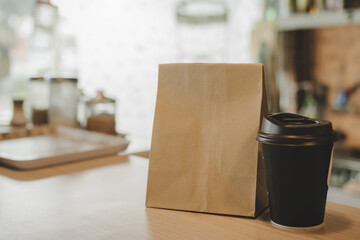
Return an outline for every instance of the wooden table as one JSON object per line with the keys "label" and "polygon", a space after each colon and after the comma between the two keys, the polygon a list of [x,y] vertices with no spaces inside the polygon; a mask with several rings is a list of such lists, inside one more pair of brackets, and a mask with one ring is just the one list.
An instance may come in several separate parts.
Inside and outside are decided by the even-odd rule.
{"label": "wooden table", "polygon": [[90,160],[43,169],[23,172],[0,167],[0,240],[33,239],[161,239],[167,240],[184,239],[287,239],[339,239],[343,240],[360,239],[360,209],[328,202],[327,206],[325,223],[323,227],[315,230],[292,230],[276,228],[270,224],[268,209],[257,220],[244,218],[166,210],[145,208],[145,200],[148,159],[136,156],[111,156],[103,158]]}

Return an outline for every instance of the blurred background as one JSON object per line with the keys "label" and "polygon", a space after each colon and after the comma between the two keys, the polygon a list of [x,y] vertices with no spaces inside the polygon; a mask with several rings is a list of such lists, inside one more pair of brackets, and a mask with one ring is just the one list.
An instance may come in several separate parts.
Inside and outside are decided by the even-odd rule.
{"label": "blurred background", "polygon": [[[323,118],[332,121],[342,140],[336,143],[334,163],[331,180],[332,190],[329,197],[351,205],[359,205],[360,191],[360,67],[360,0],[156,0],[152,1],[140,0],[76,0],[0,0],[0,125],[46,122],[54,123],[53,119],[61,119],[64,124],[96,130],[98,122],[105,121],[116,129],[100,129],[100,131],[111,133],[122,133],[150,140],[156,96],[158,63],[175,62],[263,62],[266,70],[266,85],[271,112],[295,112],[311,117]],[[114,119],[95,118],[99,112],[111,115]]]}
{"label": "blurred background", "polygon": [[[194,24],[200,31],[200,38],[194,48],[205,46],[204,52],[208,50],[215,56],[217,61],[244,62],[250,61],[251,31],[255,21],[261,18],[261,1],[235,1],[211,3],[204,1],[193,9],[188,20],[185,12],[184,22],[179,22],[176,14],[179,1],[167,0],[148,1],[144,0],[105,1],[95,0],[60,1],[0,0],[1,18],[0,33],[0,109],[0,123],[10,122],[12,115],[12,98],[17,97],[26,99],[28,86],[30,77],[39,76],[51,77],[64,75],[79,78],[78,87],[89,97],[94,96],[97,90],[103,90],[109,96],[117,99],[117,130],[149,137],[151,136],[152,124],[156,95],[158,63],[194,61],[191,57],[191,33]],[[192,23],[191,14],[201,13],[203,5],[210,14],[221,14],[220,19],[207,20],[203,23]],[[199,61],[211,61],[215,59],[200,56]],[[190,51],[189,56],[184,57],[184,47]],[[216,51],[212,53],[212,45],[215,45]]]}

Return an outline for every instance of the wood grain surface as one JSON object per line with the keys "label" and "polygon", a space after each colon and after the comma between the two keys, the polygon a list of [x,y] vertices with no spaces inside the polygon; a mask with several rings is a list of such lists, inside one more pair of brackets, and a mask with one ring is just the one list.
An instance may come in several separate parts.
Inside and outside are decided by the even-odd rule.
{"label": "wood grain surface", "polygon": [[284,239],[360,239],[360,209],[345,206],[328,202],[326,213],[325,223],[321,228],[310,230],[291,230],[274,227],[270,223],[268,210],[256,219],[196,213],[150,208],[145,208],[145,200],[148,160],[144,158],[135,156],[111,156],[31,171],[18,171],[0,167],[0,240],[15,239],[163,239],[273,239],[279,240]]}

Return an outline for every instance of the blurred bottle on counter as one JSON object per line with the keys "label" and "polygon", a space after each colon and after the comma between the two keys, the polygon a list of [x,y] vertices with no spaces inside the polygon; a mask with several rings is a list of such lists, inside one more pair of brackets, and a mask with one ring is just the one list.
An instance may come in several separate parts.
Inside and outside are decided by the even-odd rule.
{"label": "blurred bottle on counter", "polygon": [[176,14],[177,20],[179,60],[183,62],[224,62],[226,58],[227,26],[228,12],[228,8],[225,1],[217,0],[181,0],[176,7]]}
{"label": "blurred bottle on counter", "polygon": [[290,0],[289,3],[289,5],[291,12],[298,13],[312,13],[316,12],[316,1],[314,0]]}
{"label": "blurred bottle on counter", "polygon": [[313,87],[310,81],[303,81],[298,84],[297,98],[298,110],[297,112],[302,115],[313,118],[316,118],[318,114],[317,111],[317,103],[315,99],[315,96]]}
{"label": "blurred bottle on counter", "polygon": [[[290,14],[295,14],[299,13],[302,14],[307,13],[314,14],[325,11],[335,11],[340,10],[342,9],[342,5],[344,0],[287,0],[289,1],[283,0],[279,0],[281,1],[276,1],[277,3],[278,13],[280,17],[281,18],[285,18],[290,16]],[[271,0],[266,0],[269,1],[273,1]]]}
{"label": "blurred bottle on counter", "polygon": [[14,107],[12,120],[11,121],[11,126],[18,127],[20,127],[25,126],[27,121],[25,117],[23,105],[24,101],[23,100],[15,99],[13,101],[13,107]]}
{"label": "blurred bottle on counter", "polygon": [[31,111],[31,116],[32,122],[35,126],[36,125],[48,124],[49,99],[49,84],[45,79],[44,77],[32,77],[31,79],[30,77],[29,90],[29,103]]}
{"label": "blurred bottle on counter", "polygon": [[86,126],[87,130],[99,132],[103,133],[108,134],[116,135],[116,129],[115,131],[116,123],[116,100],[109,98],[104,95],[103,91],[98,91],[97,96],[94,98],[86,102],[86,106],[87,122]]}
{"label": "blurred bottle on counter", "polygon": [[50,98],[49,119],[51,124],[62,125],[73,127],[77,127],[77,114],[79,94],[79,89],[77,88],[78,78],[70,78],[60,77],[58,78],[51,78],[50,83]]}

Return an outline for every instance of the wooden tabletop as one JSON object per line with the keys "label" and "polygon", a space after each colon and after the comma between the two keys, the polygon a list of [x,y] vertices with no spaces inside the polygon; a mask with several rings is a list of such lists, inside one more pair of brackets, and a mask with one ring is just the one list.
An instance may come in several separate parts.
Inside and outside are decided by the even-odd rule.
{"label": "wooden tabletop", "polygon": [[287,239],[339,239],[343,240],[360,239],[360,209],[328,202],[326,211],[325,224],[321,228],[310,230],[295,230],[281,229],[270,225],[268,210],[255,220],[246,218],[147,208],[145,206],[145,200],[148,160],[142,157],[134,156],[111,156],[103,158],[90,160],[31,171],[18,171],[0,167],[0,240],[33,239],[161,239],[167,240],[186,239]]}

